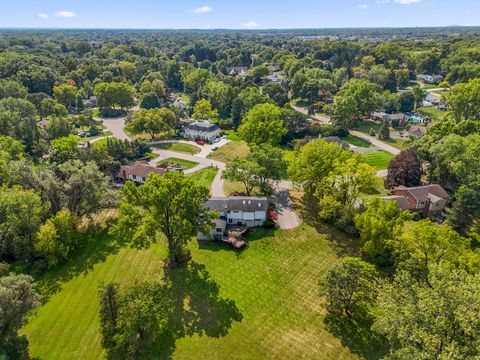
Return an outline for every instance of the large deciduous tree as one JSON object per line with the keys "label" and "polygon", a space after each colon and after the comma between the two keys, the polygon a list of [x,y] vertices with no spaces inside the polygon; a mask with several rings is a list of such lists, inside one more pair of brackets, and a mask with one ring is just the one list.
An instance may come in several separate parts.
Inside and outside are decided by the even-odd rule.
{"label": "large deciduous tree", "polygon": [[210,213],[204,209],[204,202],[208,196],[208,190],[198,184],[193,180],[177,172],[167,172],[163,177],[152,172],[143,186],[138,187],[132,182],[127,182],[122,189],[122,198],[120,204],[119,219],[112,232],[123,239],[131,241],[138,246],[144,247],[163,238],[167,240],[169,263],[171,267],[177,266],[187,243],[199,232],[210,233]]}
{"label": "large deciduous tree", "polygon": [[270,104],[259,104],[250,110],[244,117],[238,131],[243,140],[252,145],[268,144],[273,145],[278,145],[286,132],[281,119],[281,111],[277,106]]}
{"label": "large deciduous tree", "polygon": [[134,98],[135,90],[132,86],[127,83],[123,82],[115,83],[116,82],[107,83],[103,82],[96,85],[94,89],[94,94],[97,99],[97,104],[100,109],[111,109],[117,106],[122,109],[126,109],[131,107],[135,105]]}
{"label": "large deciduous tree", "polygon": [[413,187],[421,184],[421,177],[423,173],[422,163],[417,154],[417,152],[414,148],[410,148],[402,151],[388,164],[388,173],[384,183],[387,189],[392,189],[399,186]]}
{"label": "large deciduous tree", "polygon": [[172,110],[165,108],[157,108],[153,109],[143,109],[133,115],[132,120],[127,125],[127,129],[134,134],[137,134],[145,132],[149,134],[152,141],[155,140],[155,136],[162,133],[166,133],[172,131],[176,125],[176,117]]}
{"label": "large deciduous tree", "polygon": [[329,270],[321,283],[321,291],[325,295],[327,311],[334,316],[346,316],[350,318],[359,315],[363,317],[369,312],[373,305],[376,294],[376,279],[378,276],[374,266],[357,258],[351,257],[346,257],[338,264]]}

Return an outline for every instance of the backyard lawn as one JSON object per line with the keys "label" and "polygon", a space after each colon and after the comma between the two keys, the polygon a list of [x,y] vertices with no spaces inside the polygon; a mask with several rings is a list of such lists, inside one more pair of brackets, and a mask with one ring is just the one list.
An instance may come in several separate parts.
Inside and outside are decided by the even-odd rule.
{"label": "backyard lawn", "polygon": [[159,144],[152,146],[155,148],[183,153],[193,155],[198,154],[201,150],[200,148],[194,145],[182,143],[168,143],[166,144]]}
{"label": "backyard lawn", "polygon": [[209,158],[226,163],[236,156],[240,157],[245,156],[249,153],[249,148],[247,144],[243,141],[231,141],[217,150],[208,155],[208,159]]}
{"label": "backyard lawn", "polygon": [[240,141],[241,139],[237,133],[233,130],[226,130],[225,133],[227,137],[228,140],[235,141]]}
{"label": "backyard lawn", "polygon": [[433,107],[420,107],[419,109],[418,107],[418,112],[426,115],[431,117],[436,120],[440,120],[441,119],[445,116],[446,112],[438,109],[439,108]]}
{"label": "backyard lawn", "polygon": [[177,158],[166,158],[168,159],[161,160],[161,161],[157,163],[157,165],[169,163],[172,164],[172,163],[175,164],[181,165],[183,168],[183,170],[187,170],[192,168],[198,165],[198,163],[196,162],[186,160]]}
{"label": "backyard lawn", "polygon": [[85,360],[106,358],[100,344],[97,287],[103,282],[115,281],[126,284],[147,279],[169,284],[165,295],[173,302],[167,337],[149,354],[145,354],[144,359],[358,359],[377,359],[382,353],[368,332],[360,331],[352,324],[342,327],[326,319],[322,300],[319,294],[318,283],[326,271],[335,264],[345,248],[352,249],[351,239],[328,229],[317,230],[305,224],[299,228],[286,231],[260,230],[250,235],[248,248],[239,252],[217,243],[191,244],[193,260],[189,266],[171,271],[164,270],[162,260],[166,254],[165,245],[156,245],[148,250],[139,250],[115,242],[106,232],[90,238],[76,258],[66,265],[51,271],[39,279],[40,287],[48,300],[23,329],[29,340],[32,357],[40,359],[80,359]]}
{"label": "backyard lawn", "polygon": [[217,173],[217,169],[216,168],[208,167],[187,175],[194,179],[199,185],[201,185],[210,191],[211,185]]}
{"label": "backyard lawn", "polygon": [[341,139],[343,140],[349,144],[359,147],[368,148],[372,146],[373,145],[369,142],[356,136],[352,135],[349,135]]}
{"label": "backyard lawn", "polygon": [[365,157],[367,161],[367,163],[373,167],[378,170],[386,169],[388,166],[389,162],[393,159],[394,155],[393,155],[388,152],[382,150],[380,151],[369,151],[363,154]]}
{"label": "backyard lawn", "polygon": [[370,134],[370,130],[373,128],[377,134],[381,126],[382,125],[378,123],[373,121],[367,121],[369,120],[365,121],[355,121],[353,128],[353,130],[355,130],[366,134]]}

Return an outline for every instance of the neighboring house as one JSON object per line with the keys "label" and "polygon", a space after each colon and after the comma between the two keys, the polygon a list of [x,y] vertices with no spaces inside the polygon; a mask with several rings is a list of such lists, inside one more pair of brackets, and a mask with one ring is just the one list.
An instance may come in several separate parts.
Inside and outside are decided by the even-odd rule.
{"label": "neighboring house", "polygon": [[374,112],[370,115],[374,120],[382,122],[384,121],[388,121],[390,125],[391,123],[392,125],[392,121],[396,121],[396,120],[400,123],[398,124],[402,124],[404,123],[406,119],[406,115],[402,113],[396,113],[390,114],[383,112]]}
{"label": "neighboring house", "polygon": [[413,125],[409,128],[408,132],[410,135],[417,138],[422,136],[426,134],[427,130],[428,129],[424,126]]}
{"label": "neighboring house", "polygon": [[145,162],[138,161],[131,164],[126,165],[122,165],[118,174],[117,178],[123,181],[128,181],[130,180],[135,182],[138,184],[143,184],[146,180],[151,171],[163,176],[166,170],[153,166],[152,166]]}
{"label": "neighboring house", "polygon": [[229,73],[230,76],[236,76],[245,77],[247,73],[248,69],[247,67],[234,67]]}
{"label": "neighboring house", "polygon": [[179,98],[176,98],[173,103],[173,107],[174,106],[181,109],[185,109],[187,106],[187,105],[184,101]]}
{"label": "neighboring house", "polygon": [[335,143],[339,144],[342,148],[347,149],[351,148],[350,147],[350,145],[337,136],[332,136],[322,137],[321,133],[319,136],[319,138],[324,140],[328,143]]}
{"label": "neighboring house", "polygon": [[396,188],[393,196],[382,197],[383,199],[396,201],[399,208],[416,212],[429,216],[437,216],[441,214],[446,207],[449,197],[445,190],[439,184],[433,184],[408,188],[403,186]]}
{"label": "neighboring house", "polygon": [[85,108],[95,108],[97,105],[97,100],[95,96],[92,96],[85,100],[83,100],[83,105],[84,103]]}
{"label": "neighboring house", "polygon": [[220,136],[220,129],[217,125],[213,124],[206,120],[201,120],[185,126],[184,131],[184,135],[189,138],[195,140],[200,139],[205,140],[212,141]]}
{"label": "neighboring house", "polygon": [[273,83],[281,83],[283,82],[281,78],[280,78],[276,75],[270,75],[266,77],[267,80]]}
{"label": "neighboring house", "polygon": [[268,204],[268,199],[265,197],[212,197],[205,204],[205,208],[209,210],[214,210],[218,212],[219,218],[214,220],[214,227],[210,235],[199,234],[197,239],[201,240],[216,239],[222,238],[226,234],[228,226],[235,226],[239,225],[251,228],[262,226],[267,218]]}
{"label": "neighboring house", "polygon": [[441,75],[437,74],[429,75],[425,75],[421,74],[416,76],[417,80],[420,80],[430,84],[436,84],[442,81],[445,78]]}

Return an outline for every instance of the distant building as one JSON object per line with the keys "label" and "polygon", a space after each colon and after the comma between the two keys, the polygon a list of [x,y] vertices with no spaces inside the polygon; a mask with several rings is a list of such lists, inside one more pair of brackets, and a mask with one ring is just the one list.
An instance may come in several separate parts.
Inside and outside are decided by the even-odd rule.
{"label": "distant building", "polygon": [[248,69],[247,67],[234,67],[229,73],[230,76],[236,76],[245,77],[247,73]]}
{"label": "distant building", "polygon": [[117,178],[123,181],[133,181],[138,184],[144,184],[148,176],[152,171],[160,175],[164,175],[166,170],[153,166],[152,166],[145,162],[138,161],[131,164],[126,165],[122,165],[118,174]]}
{"label": "distant building", "polygon": [[427,75],[421,74],[416,76],[417,80],[420,80],[430,84],[437,84],[443,80],[444,78],[443,76],[439,74],[437,74]]}
{"label": "distant building", "polygon": [[220,128],[215,124],[213,124],[206,120],[201,120],[185,126],[184,131],[184,135],[189,138],[195,140],[200,139],[205,140],[212,141],[220,136]]}
{"label": "distant building", "polygon": [[374,120],[382,122],[386,121],[390,124],[392,124],[392,121],[397,121],[400,123],[398,124],[403,124],[406,120],[406,115],[402,113],[395,113],[389,114],[385,112],[374,112],[370,115]]}
{"label": "distant building", "polygon": [[426,134],[427,130],[427,127],[423,126],[413,125],[409,128],[408,132],[410,135],[417,138],[422,136]]}
{"label": "distant building", "polygon": [[323,137],[320,133],[319,138],[324,140],[328,143],[336,143],[345,149],[349,149],[350,147],[350,146],[347,142],[343,141],[340,137],[336,136],[331,136]]}
{"label": "distant building", "polygon": [[283,82],[281,78],[280,78],[276,75],[270,75],[266,77],[267,80],[273,83],[281,83]]}
{"label": "distant building", "polygon": [[247,228],[261,227],[267,218],[268,204],[268,199],[265,197],[212,197],[205,204],[205,209],[217,211],[219,218],[214,221],[214,227],[211,233],[206,235],[202,234],[198,235],[199,240],[206,240],[214,238],[222,238],[226,232],[228,226],[244,226]]}
{"label": "distant building", "polygon": [[439,184],[433,184],[408,188],[403,186],[396,188],[393,196],[382,197],[382,199],[396,201],[399,208],[420,213],[427,216],[436,216],[441,214],[445,208],[449,197],[445,190]]}

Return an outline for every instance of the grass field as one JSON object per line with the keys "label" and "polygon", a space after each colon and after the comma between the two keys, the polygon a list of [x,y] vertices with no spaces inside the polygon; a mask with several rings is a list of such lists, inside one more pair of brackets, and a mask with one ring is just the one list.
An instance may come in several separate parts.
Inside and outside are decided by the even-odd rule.
{"label": "grass field", "polygon": [[393,155],[388,152],[381,150],[383,151],[370,151],[363,154],[365,157],[367,161],[367,163],[373,167],[378,170],[386,169],[388,166],[389,162],[393,159],[394,155]]}
{"label": "grass field", "polygon": [[168,163],[174,163],[182,166],[184,171],[185,170],[190,169],[198,165],[198,163],[196,162],[186,160],[177,158],[167,158],[158,162],[158,165]]}
{"label": "grass field", "polygon": [[228,161],[237,156],[246,156],[249,152],[249,148],[247,144],[243,141],[232,141],[223,146],[217,150],[208,155],[208,158],[227,163]]}
{"label": "grass field", "polygon": [[419,109],[418,107],[418,112],[429,116],[436,120],[440,120],[441,119],[445,116],[446,112],[438,109],[439,108],[433,107],[420,107]]}
{"label": "grass field", "polygon": [[382,125],[378,123],[373,121],[355,121],[353,129],[354,130],[367,134],[369,134],[372,128],[378,133],[379,130],[381,126]]}
{"label": "grass field", "polygon": [[153,147],[160,149],[173,151],[192,155],[198,154],[201,150],[200,148],[194,145],[182,143],[169,143],[165,144],[158,144],[153,146]]}
{"label": "grass field", "polygon": [[106,234],[90,239],[81,253],[67,265],[51,271],[40,280],[41,288],[49,299],[23,329],[30,342],[31,356],[41,359],[101,359],[105,357],[101,347],[98,329],[98,302],[96,295],[98,285],[103,282],[116,281],[126,284],[147,279],[170,280],[167,296],[171,297],[173,306],[168,335],[145,359],[345,359],[378,359],[382,351],[367,332],[356,330],[354,323],[342,326],[327,320],[317,284],[327,269],[337,262],[344,248],[352,246],[350,239],[328,229],[316,230],[306,224],[297,229],[286,231],[258,231],[249,236],[250,243],[247,249],[237,252],[221,244],[192,244],[193,261],[189,267],[166,272],[161,265],[166,252],[164,245],[157,245],[148,250],[137,250],[115,242]]}
{"label": "grass field", "polygon": [[93,143],[93,146],[96,147],[100,148],[101,147],[105,147],[107,143],[108,140],[115,141],[119,141],[119,140],[113,137],[108,138],[107,140],[107,138],[99,140]]}
{"label": "grass field", "polygon": [[238,135],[234,130],[226,130],[225,133],[227,135],[227,139],[233,141],[241,141],[241,139]]}
{"label": "grass field", "polygon": [[199,184],[203,186],[210,191],[211,185],[217,173],[217,169],[209,167],[208,167],[188,175],[189,176],[193,178]]}
{"label": "grass field", "polygon": [[349,135],[341,139],[343,140],[349,144],[359,147],[368,148],[372,146],[373,145],[369,142],[356,136],[350,135]]}

